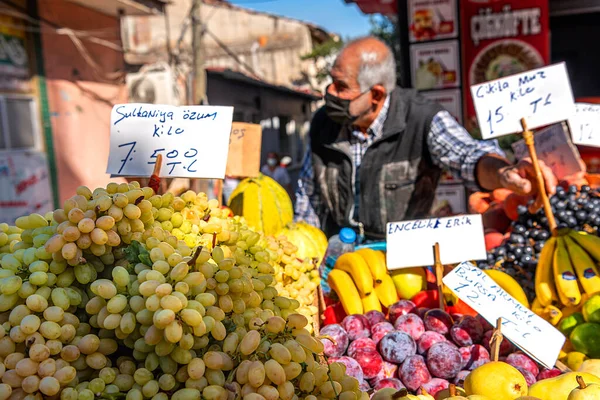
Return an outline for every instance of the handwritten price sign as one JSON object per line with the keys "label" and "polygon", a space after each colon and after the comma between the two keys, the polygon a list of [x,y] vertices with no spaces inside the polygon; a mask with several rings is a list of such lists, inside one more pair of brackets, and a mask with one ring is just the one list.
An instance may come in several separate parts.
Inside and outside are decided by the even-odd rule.
{"label": "handwritten price sign", "polygon": [[434,265],[433,251],[433,244],[439,243],[442,264],[451,264],[461,262],[465,260],[480,260],[486,258],[486,253],[482,218],[480,214],[443,218],[437,218],[389,223],[387,225],[386,239],[387,243],[387,265],[389,270],[411,267]]}
{"label": "handwritten price sign", "polygon": [[463,301],[486,319],[490,324],[495,325],[498,318],[503,318],[502,334],[522,350],[529,354],[547,368],[551,369],[556,362],[559,353],[565,341],[564,335],[543,319],[524,306],[511,296],[492,280],[489,276],[469,262],[463,262],[443,278],[443,283]]}
{"label": "handwritten price sign", "polygon": [[569,124],[571,129],[573,142],[577,144],[596,147],[600,147],[600,105],[593,104],[577,103],[576,106],[576,114],[570,119]]}
{"label": "handwritten price sign", "polygon": [[223,179],[225,175],[233,113],[233,107],[205,106],[176,106],[132,103],[115,105],[111,113],[111,127],[110,150],[107,173],[117,176],[150,176],[159,153],[163,156],[163,166],[161,170],[161,177],[215,178]]}
{"label": "handwritten price sign", "polygon": [[575,104],[565,64],[561,63],[554,65],[529,71],[504,78],[472,86],[471,90],[483,140],[523,131],[520,122],[521,118],[526,118],[529,130],[569,119],[575,112]]}
{"label": "handwritten price sign", "polygon": [[260,169],[260,163],[262,132],[262,127],[258,124],[254,124],[235,122],[232,125],[226,174],[227,176],[238,177],[258,177]]}

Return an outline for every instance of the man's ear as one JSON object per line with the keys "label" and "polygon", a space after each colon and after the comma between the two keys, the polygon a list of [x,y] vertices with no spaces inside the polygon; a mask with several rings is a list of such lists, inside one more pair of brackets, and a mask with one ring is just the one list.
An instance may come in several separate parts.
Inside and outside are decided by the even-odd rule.
{"label": "man's ear", "polygon": [[382,85],[379,84],[375,85],[371,88],[372,96],[372,100],[373,104],[374,104],[378,103],[384,99],[386,95],[386,91],[384,87]]}

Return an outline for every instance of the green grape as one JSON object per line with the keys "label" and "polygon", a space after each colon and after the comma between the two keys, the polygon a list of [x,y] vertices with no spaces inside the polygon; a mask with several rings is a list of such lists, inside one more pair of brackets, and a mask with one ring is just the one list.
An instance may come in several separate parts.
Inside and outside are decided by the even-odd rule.
{"label": "green grape", "polygon": [[121,266],[116,266],[112,271],[112,276],[113,280],[117,286],[126,286],[129,282],[129,274],[126,269]]}

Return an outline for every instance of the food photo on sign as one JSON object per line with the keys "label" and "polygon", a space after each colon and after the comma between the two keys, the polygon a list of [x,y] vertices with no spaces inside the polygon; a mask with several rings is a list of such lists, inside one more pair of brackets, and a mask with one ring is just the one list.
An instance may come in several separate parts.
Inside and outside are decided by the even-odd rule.
{"label": "food photo on sign", "polygon": [[408,0],[408,11],[410,30],[410,42],[425,41],[443,39],[456,37],[458,29],[456,8],[456,4],[455,0]]}
{"label": "food photo on sign", "polygon": [[458,42],[453,40],[434,43],[411,45],[411,62],[413,82],[413,87],[419,90],[426,90],[458,87],[460,85],[459,64],[459,55]]}

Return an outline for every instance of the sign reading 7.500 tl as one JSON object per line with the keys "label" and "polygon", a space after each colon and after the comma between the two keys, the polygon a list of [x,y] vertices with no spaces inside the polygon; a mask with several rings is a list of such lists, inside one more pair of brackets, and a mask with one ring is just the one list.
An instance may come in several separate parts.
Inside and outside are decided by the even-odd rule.
{"label": "sign reading 7.500 tl", "polygon": [[163,163],[160,173],[161,177],[213,178],[223,179],[225,175],[234,107],[207,106],[175,106],[133,103],[115,105],[111,111],[110,153],[108,162],[107,173],[118,176],[142,177],[151,175],[158,155],[162,155]]}
{"label": "sign reading 7.500 tl", "polygon": [[471,91],[483,140],[523,131],[520,120],[525,117],[529,130],[569,119],[575,112],[575,105],[565,64],[561,63],[472,86]]}

